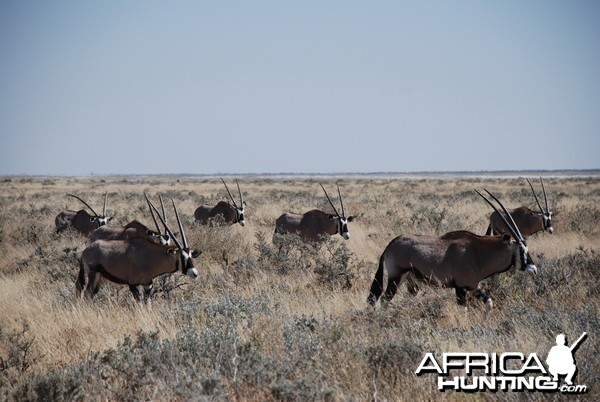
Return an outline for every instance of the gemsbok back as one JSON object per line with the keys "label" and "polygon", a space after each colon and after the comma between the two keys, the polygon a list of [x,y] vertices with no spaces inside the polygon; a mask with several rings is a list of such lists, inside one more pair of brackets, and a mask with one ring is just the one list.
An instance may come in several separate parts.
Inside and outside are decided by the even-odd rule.
{"label": "gemsbok back", "polygon": [[219,221],[214,219],[220,216],[223,218],[223,224],[230,225],[238,223],[242,226],[246,225],[244,217],[246,204],[243,198],[238,182],[236,182],[240,199],[239,206],[232,195],[222,177],[221,180],[224,184],[231,201],[231,203],[225,201],[221,201],[215,205],[204,204],[200,206],[194,211],[194,218],[202,224],[206,224],[218,222]]}
{"label": "gemsbok back", "polygon": [[[156,228],[156,232],[135,219],[125,226],[115,225],[105,225],[92,232],[88,238],[87,244],[90,244],[97,240],[124,240],[135,237],[145,237],[154,242],[165,245],[170,245],[171,241],[170,237],[166,230],[163,231],[158,223],[151,207],[150,202],[146,194],[144,193],[145,198],[153,221]],[[163,218],[165,224],[167,220],[162,199],[159,194]]]}
{"label": "gemsbok back", "polygon": [[[201,252],[190,249],[175,204],[172,199],[173,206],[182,238],[181,242],[175,237],[154,206],[150,204],[159,217],[170,237],[175,242],[175,247],[158,244],[144,237],[136,237],[123,240],[98,240],[89,245],[83,250],[79,263],[80,268],[76,284],[77,291],[81,295],[85,287],[85,296],[92,299],[99,289],[103,277],[115,283],[128,285],[136,301],[141,302],[140,287],[144,288],[144,301],[149,305],[151,296],[153,279],[161,275],[178,271],[193,278],[197,277],[198,273],[194,265],[193,258],[199,256]],[[86,275],[88,280],[86,286]]]}
{"label": "gemsbok back", "polygon": [[[493,305],[491,297],[480,286],[481,281],[491,276],[508,270],[512,267],[535,274],[537,269],[530,255],[525,240],[513,220],[504,222],[511,233],[500,236],[482,236],[466,231],[458,231],[450,232],[440,237],[433,236],[403,235],[392,240],[385,249],[379,260],[379,265],[367,301],[374,306],[383,292],[384,269],[388,273],[388,284],[382,299],[382,304],[389,303],[396,293],[402,279],[406,277],[409,292],[414,295],[419,291],[415,279],[432,285],[455,289],[458,305],[466,306],[467,291],[471,292],[491,309]],[[496,211],[499,211],[488,199],[476,190],[479,195]],[[486,190],[489,195],[506,211],[498,199]],[[498,214],[504,219],[504,214]]]}
{"label": "gemsbok back", "polygon": [[276,220],[275,227],[275,234],[297,234],[304,242],[317,243],[322,241],[329,236],[339,233],[344,239],[348,240],[350,236],[348,227],[348,223],[353,221],[354,216],[346,216],[339,185],[337,185],[339,199],[342,213],[340,214],[322,185],[321,186],[335,214],[330,214],[317,209],[312,210],[303,214],[293,213],[285,213]]}
{"label": "gemsbok back", "polygon": [[162,236],[157,232],[152,230],[137,220],[133,220],[124,226],[114,225],[105,225],[93,231],[87,239],[87,244],[91,244],[97,240],[124,240],[135,237],[146,237],[153,242],[160,243]]}
{"label": "gemsbok back", "polygon": [[[541,231],[545,231],[551,234],[555,231],[552,225],[552,211],[549,210],[547,197],[542,178],[540,177],[541,186],[543,191],[545,206],[545,210],[542,206],[529,179],[526,178],[532,191],[540,211],[534,211],[524,206],[513,209],[508,209],[508,213],[510,214],[523,235],[527,237]],[[486,235],[509,233],[507,228],[499,213],[493,211],[490,216],[490,223],[486,231]]]}
{"label": "gemsbok back", "polygon": [[[88,238],[87,244],[90,244],[97,240],[124,240],[135,237],[145,237],[150,241],[164,245],[171,245],[172,243],[169,235],[165,228],[164,233],[157,221],[146,193],[144,193],[145,198],[153,221],[156,228],[156,232],[135,219],[125,226],[115,225],[104,225],[93,231]],[[167,219],[162,198],[159,194],[159,196],[163,218],[163,222],[167,223]]]}
{"label": "gemsbok back", "polygon": [[105,225],[113,218],[106,215],[107,211],[106,207],[107,197],[107,193],[105,193],[104,200],[103,214],[101,216],[92,209],[84,200],[77,196],[72,194],[66,194],[69,196],[77,199],[87,206],[94,215],[90,215],[84,208],[78,211],[67,210],[59,213],[55,219],[56,233],[60,233],[69,227],[73,227],[77,232],[85,236],[87,236],[95,230]]}

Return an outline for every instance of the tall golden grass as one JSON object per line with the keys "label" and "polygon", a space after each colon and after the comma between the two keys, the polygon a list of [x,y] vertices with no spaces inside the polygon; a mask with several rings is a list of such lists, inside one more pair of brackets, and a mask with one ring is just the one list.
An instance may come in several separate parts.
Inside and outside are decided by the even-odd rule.
{"label": "tall golden grass", "polygon": [[[43,392],[52,399],[118,400],[132,396],[141,399],[237,399],[396,400],[479,399],[483,396],[437,391],[434,379],[413,374],[424,352],[477,351],[493,352],[518,351],[545,356],[559,331],[573,339],[586,330],[590,336],[577,352],[578,382],[598,393],[599,312],[600,184],[599,177],[547,177],[545,183],[554,217],[555,234],[538,233],[529,239],[529,248],[540,270],[535,278],[520,272],[509,272],[485,281],[496,306],[487,316],[483,304],[472,299],[466,312],[457,306],[453,290],[423,288],[414,298],[402,287],[388,308],[367,309],[366,299],[380,254],[391,239],[403,233],[436,234],[462,229],[484,234],[490,209],[472,190],[488,188],[509,207],[524,205],[535,209],[535,201],[524,178],[442,178],[410,179],[387,177],[338,178],[346,212],[357,217],[350,225],[351,239],[345,242],[337,235],[318,251],[299,249],[289,256],[296,269],[289,272],[278,271],[277,260],[267,259],[261,247],[270,247],[275,219],[284,212],[304,212],[313,208],[330,209],[318,180],[335,195],[333,178],[239,178],[247,203],[246,226],[205,228],[192,220],[196,206],[228,199],[219,178],[134,177],[14,178],[0,184],[0,399],[43,399]],[[191,245],[204,252],[195,262],[201,276],[195,281],[177,274],[161,281],[177,288],[157,293],[151,308],[135,305],[127,287],[106,283],[92,304],[75,297],[77,261],[86,240],[72,232],[55,234],[54,218],[61,210],[84,207],[66,193],[78,194],[99,211],[104,192],[108,192],[108,213],[114,216],[112,224],[125,224],[134,219],[151,224],[142,192],[154,197],[159,193],[177,204]],[[149,333],[160,342],[184,342],[195,335],[218,346],[204,351],[191,366],[165,362],[160,367],[178,372],[177,381],[151,373],[132,390],[139,367],[118,371],[112,358],[128,347],[144,351],[152,345]],[[350,275],[351,288],[323,283],[317,265],[330,263],[344,251],[351,256],[344,267]],[[488,393],[482,398],[545,400],[553,395],[534,393],[510,394]],[[76,378],[97,369],[102,371],[101,379]],[[59,378],[74,375],[68,386]],[[168,207],[171,224],[175,218]]]}

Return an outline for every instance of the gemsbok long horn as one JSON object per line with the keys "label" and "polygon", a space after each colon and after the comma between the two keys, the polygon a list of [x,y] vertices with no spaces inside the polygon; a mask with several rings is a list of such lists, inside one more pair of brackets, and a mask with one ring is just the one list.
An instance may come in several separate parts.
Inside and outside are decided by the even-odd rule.
{"label": "gemsbok long horn", "polygon": [[[546,212],[543,208],[532,185],[528,178],[526,178],[527,181],[531,189],[537,204],[540,209],[540,210],[542,213]],[[547,199],[546,201],[546,206],[547,204]],[[545,190],[544,193],[545,195]]]}
{"label": "gemsbok long horn", "polygon": [[509,219],[516,233],[519,236],[518,239],[524,241],[525,239],[517,225],[512,216],[507,210],[503,204],[491,193],[486,189],[484,189],[500,206],[506,215]]}
{"label": "gemsbok long horn", "polygon": [[152,202],[149,201],[150,205],[154,210],[159,218],[159,219],[164,226],[167,232],[176,245],[179,249],[183,249],[183,248],[180,243],[161,216],[160,215],[160,214]]}
{"label": "gemsbok long horn", "polygon": [[519,231],[518,233],[518,228],[515,230],[516,226],[510,215],[503,206],[489,191],[485,190],[486,192],[496,200],[505,212],[505,214],[511,218],[512,224],[508,221],[506,217],[499,211],[497,207],[482,194],[477,190],[475,190],[498,214],[504,222],[506,226],[510,231],[513,236],[516,240],[522,240],[523,238]]}
{"label": "gemsbok long horn", "polygon": [[[228,187],[225,182],[222,178],[220,178],[224,185],[235,208],[239,208],[238,207]],[[239,186],[238,184],[238,188],[239,190]]]}
{"label": "gemsbok long horn", "polygon": [[540,180],[542,188],[545,201],[546,211],[544,212],[548,213],[549,211],[548,203],[546,194],[542,178],[540,175]]}
{"label": "gemsbok long horn", "polygon": [[103,209],[103,216],[106,217],[107,215],[107,194],[109,193],[105,192],[104,202]]}
{"label": "gemsbok long horn", "polygon": [[319,183],[325,194],[329,202],[337,216],[338,217],[340,217],[341,216],[331,200],[325,189],[321,183]]}
{"label": "gemsbok long horn", "polygon": [[159,234],[160,235],[162,236],[162,232],[157,221],[152,208],[150,204],[150,202],[146,193],[144,191],[144,195],[148,205],[151,215],[156,227]]}
{"label": "gemsbok long horn", "polygon": [[[77,196],[72,194],[67,194],[67,196],[70,196],[75,198],[82,202],[84,205],[88,207],[95,216],[99,218],[100,217],[94,210],[91,206],[87,204],[84,200]],[[106,216],[105,214],[104,216]]]}
{"label": "gemsbok long horn", "polygon": [[336,183],[337,188],[338,192],[338,194],[340,201],[342,212],[342,216],[346,217],[345,216],[345,212],[344,207],[340,190],[339,186],[340,185]]}
{"label": "gemsbok long horn", "polygon": [[179,217],[178,212],[173,199],[171,198],[177,221],[181,234],[183,243],[185,248],[188,248],[188,244],[186,236],[181,222]]}
{"label": "gemsbok long horn", "polygon": [[165,223],[166,226],[167,222],[167,218],[163,202],[162,197],[159,192],[159,194],[158,195],[161,206],[161,210],[163,215],[163,219]]}
{"label": "gemsbok long horn", "polygon": [[243,195],[242,195],[238,180],[236,178],[236,183],[238,190],[240,198],[240,199],[241,204],[240,204],[243,208],[244,204]]}

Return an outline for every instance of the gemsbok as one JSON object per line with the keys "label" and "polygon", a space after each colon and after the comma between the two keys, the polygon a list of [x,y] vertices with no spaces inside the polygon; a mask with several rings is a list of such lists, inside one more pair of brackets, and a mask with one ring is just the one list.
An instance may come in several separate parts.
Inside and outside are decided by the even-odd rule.
{"label": "gemsbok", "polygon": [[102,276],[114,283],[128,285],[131,292],[137,302],[141,302],[140,286],[144,288],[144,301],[149,305],[152,292],[153,279],[161,275],[178,271],[193,278],[197,277],[198,273],[194,265],[193,259],[200,255],[199,251],[191,250],[187,241],[174,201],[172,201],[181,236],[181,243],[174,235],[154,206],[150,203],[175,244],[175,247],[158,244],[143,237],[136,237],[123,240],[98,240],[89,245],[83,250],[79,263],[79,273],[76,283],[78,293],[92,299],[99,290]]}
{"label": "gemsbok", "polygon": [[236,181],[237,186],[240,199],[240,204],[238,205],[228,188],[224,180],[221,178],[222,181],[229,195],[231,202],[221,201],[214,205],[203,204],[196,209],[194,213],[194,218],[202,224],[208,224],[218,222],[218,216],[222,217],[224,225],[230,225],[238,223],[242,226],[245,226],[245,221],[244,216],[246,203],[243,198],[238,182]]}
{"label": "gemsbok", "polygon": [[[545,210],[542,206],[529,179],[526,178],[532,191],[540,211],[534,211],[524,206],[513,209],[508,209],[508,213],[510,214],[523,235],[527,237],[541,231],[545,231],[551,234],[555,231],[552,225],[552,211],[549,210],[547,197],[542,178],[540,177],[541,186],[543,191],[545,206]],[[485,235],[490,235],[508,233],[508,229],[502,219],[500,219],[500,214],[496,212],[492,212],[489,218],[490,222]]]}
{"label": "gemsbok", "polygon": [[[171,245],[170,235],[165,230],[163,233],[151,207],[150,202],[146,194],[144,194],[152,218],[156,228],[156,232],[145,225],[136,220],[134,220],[124,226],[114,225],[104,225],[93,231],[88,238],[87,244],[90,244],[97,240],[123,240],[135,237],[146,237],[153,242],[165,245]],[[162,199],[159,195],[163,217],[163,221],[166,223],[167,219]]]}
{"label": "gemsbok", "polygon": [[[508,213],[510,223],[504,220],[511,233],[500,236],[482,236],[466,231],[458,231],[450,232],[440,237],[433,236],[403,235],[392,240],[380,256],[378,269],[374,278],[367,301],[371,305],[375,305],[382,294],[383,286],[384,270],[388,271],[388,283],[382,298],[382,304],[388,304],[395,295],[403,277],[406,277],[408,290],[413,295],[419,291],[415,279],[431,285],[455,289],[458,305],[466,306],[467,291],[473,292],[474,296],[486,303],[488,310],[493,307],[492,299],[480,286],[481,281],[491,276],[508,270],[513,267],[533,274],[537,273],[537,269],[530,255],[524,238]],[[498,209],[484,195],[475,190],[497,213]],[[506,211],[498,199],[486,190],[489,195]],[[505,220],[504,214],[498,214]]]}
{"label": "gemsbok", "polygon": [[350,237],[348,223],[353,221],[354,216],[346,216],[339,186],[336,183],[337,187],[342,213],[340,214],[322,185],[321,186],[335,214],[330,214],[317,209],[311,210],[303,214],[293,213],[285,213],[276,220],[275,227],[275,234],[297,234],[304,242],[311,243],[317,243],[322,241],[329,236],[339,233],[347,241]]}
{"label": "gemsbok", "polygon": [[59,213],[55,219],[56,233],[59,233],[72,226],[76,231],[85,236],[87,236],[95,230],[100,227],[107,224],[113,217],[107,217],[106,212],[107,193],[105,193],[104,202],[103,213],[101,216],[92,209],[84,200],[77,196],[72,194],[66,194],[69,196],[77,199],[87,206],[94,215],[90,215],[86,210],[82,209],[78,211],[67,210]]}

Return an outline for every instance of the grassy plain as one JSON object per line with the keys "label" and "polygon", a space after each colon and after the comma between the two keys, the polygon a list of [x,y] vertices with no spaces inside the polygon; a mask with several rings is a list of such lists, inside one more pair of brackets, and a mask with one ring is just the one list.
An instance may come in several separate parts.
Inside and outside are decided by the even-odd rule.
{"label": "grassy plain", "polygon": [[[546,177],[545,183],[554,217],[555,234],[540,233],[529,238],[529,248],[540,272],[534,277],[521,272],[508,272],[485,281],[496,306],[487,316],[483,304],[472,299],[466,312],[457,306],[453,290],[424,288],[412,298],[403,285],[388,308],[367,308],[366,299],[380,253],[395,236],[406,233],[440,235],[458,228],[484,234],[490,209],[472,190],[487,188],[510,207],[524,205],[535,209],[535,201],[523,177],[444,177],[440,178],[338,177],[347,213],[357,217],[350,225],[351,240],[335,236],[318,250],[290,240],[285,255],[271,244],[275,219],[285,211],[302,212],[315,208],[330,209],[318,184],[319,180],[335,195],[334,178],[240,178],[240,185],[247,201],[246,226],[206,228],[192,221],[196,206],[226,199],[226,192],[217,177],[128,177],[38,178],[17,177],[0,182],[0,400],[465,400],[544,400],[560,398],[560,394],[506,393],[469,394],[437,391],[435,375],[413,375],[425,352],[535,352],[544,359],[557,334],[563,332],[571,342],[586,330],[590,336],[577,351],[578,383],[588,385],[588,396],[597,398],[600,374],[599,351],[600,181],[598,177]],[[201,276],[194,281],[179,274],[160,279],[152,308],[136,306],[127,288],[106,283],[92,304],[76,298],[74,284],[85,240],[73,232],[54,234],[54,217],[62,210],[83,207],[66,193],[76,193],[99,211],[104,192],[108,192],[108,208],[114,224],[124,224],[134,219],[151,224],[142,192],[176,200],[191,245],[204,252],[195,262]]]}

